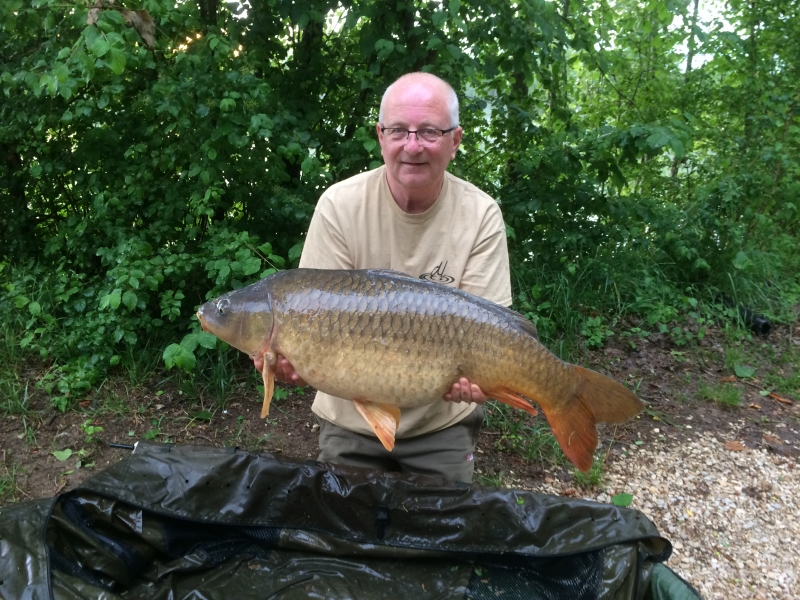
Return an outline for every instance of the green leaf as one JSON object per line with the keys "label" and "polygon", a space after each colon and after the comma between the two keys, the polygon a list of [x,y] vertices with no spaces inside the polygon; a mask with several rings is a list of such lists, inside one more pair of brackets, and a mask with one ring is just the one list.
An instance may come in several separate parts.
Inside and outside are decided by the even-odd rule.
{"label": "green leaf", "polygon": [[15,297],[15,304],[16,308],[20,309],[26,305],[30,302],[28,298],[25,296],[20,295],[20,296]]}
{"label": "green leaf", "polygon": [[452,44],[448,44],[446,47],[448,51],[454,59],[459,59],[462,55],[463,54],[460,48],[459,47]]}
{"label": "green leaf", "polygon": [[114,48],[110,48],[108,55],[108,62],[111,69],[114,74],[119,75],[124,71],[126,63],[126,57],[124,51]]}
{"label": "green leaf", "polygon": [[749,258],[745,252],[739,251],[733,261],[733,266],[737,269],[741,270],[748,266],[749,262],[750,262]]}
{"label": "green leaf", "polygon": [[377,145],[377,141],[374,139],[366,139],[363,143],[364,148],[368,151],[366,152],[372,153],[372,152]]}
{"label": "green leaf", "polygon": [[37,316],[42,313],[41,312],[41,307],[39,303],[34,301],[28,304],[28,308],[30,312],[33,316]]}
{"label": "green leaf", "polygon": [[623,507],[627,507],[631,505],[634,497],[632,494],[626,493],[621,493],[613,496],[611,499],[612,504],[616,506]]}
{"label": "green leaf", "polygon": [[261,260],[256,257],[249,258],[243,263],[242,272],[243,275],[248,276],[256,273],[260,270],[261,266]]}
{"label": "green leaf", "polygon": [[192,418],[199,420],[204,420],[211,421],[213,414],[207,410],[202,410],[192,414]]}
{"label": "green leaf", "polygon": [[59,451],[53,451],[52,453],[54,457],[58,460],[62,462],[68,460],[72,456],[73,452],[70,448]]}
{"label": "green leaf", "polygon": [[95,57],[100,58],[104,56],[111,48],[109,43],[104,37],[100,36],[95,39],[89,46],[89,50]]}
{"label": "green leaf", "polygon": [[162,357],[164,361],[166,368],[171,369],[174,365],[188,372],[194,368],[196,361],[194,354],[179,344],[170,344],[164,351]]}
{"label": "green leaf", "polygon": [[137,295],[133,291],[127,290],[122,296],[122,301],[129,310],[134,310],[138,301]]}
{"label": "green leaf", "polygon": [[753,367],[744,365],[734,364],[734,371],[737,377],[742,378],[748,378],[752,377],[755,373],[756,369]]}
{"label": "green leaf", "polygon": [[671,138],[670,144],[677,159],[682,159],[685,155],[685,149],[683,143],[679,139],[675,138]]}
{"label": "green leaf", "polygon": [[111,308],[115,310],[119,307],[121,300],[121,295],[118,291],[105,296],[101,298],[99,307],[101,310],[106,308],[110,306]]}
{"label": "green leaf", "polygon": [[288,253],[288,257],[290,261],[298,260],[302,254],[303,244],[302,242],[295,245],[289,249]]}
{"label": "green leaf", "polygon": [[206,332],[200,332],[195,334],[198,344],[203,347],[207,349],[212,349],[216,347],[217,342],[217,338],[213,334]]}

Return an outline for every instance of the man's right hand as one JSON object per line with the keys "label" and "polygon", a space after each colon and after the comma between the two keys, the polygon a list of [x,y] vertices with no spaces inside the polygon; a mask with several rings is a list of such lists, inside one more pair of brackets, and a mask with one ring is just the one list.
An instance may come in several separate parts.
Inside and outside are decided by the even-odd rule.
{"label": "man's right hand", "polygon": [[[278,355],[275,371],[275,378],[283,383],[287,383],[301,387],[304,387],[308,385],[296,372],[290,362],[282,355]],[[255,356],[253,360],[256,369],[260,374],[263,369],[263,356]]]}

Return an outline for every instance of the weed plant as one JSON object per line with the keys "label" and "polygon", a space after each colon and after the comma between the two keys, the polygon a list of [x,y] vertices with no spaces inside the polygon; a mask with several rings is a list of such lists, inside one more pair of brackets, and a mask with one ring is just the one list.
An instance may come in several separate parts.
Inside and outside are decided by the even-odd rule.
{"label": "weed plant", "polygon": [[536,417],[531,424],[527,414],[523,412],[496,401],[491,400],[486,403],[486,415],[484,423],[485,427],[500,432],[496,444],[499,449],[520,456],[525,462],[535,462],[543,465],[566,464],[566,459],[544,418]]}
{"label": "weed plant", "polygon": [[17,500],[19,491],[18,478],[24,471],[18,463],[12,463],[10,466],[6,464],[4,452],[3,456],[4,460],[2,467],[3,472],[0,475],[0,504],[5,504]]}
{"label": "weed plant", "polygon": [[708,400],[725,407],[732,408],[741,406],[741,391],[729,383],[707,385],[701,382],[698,392],[701,398]]}
{"label": "weed plant", "polygon": [[573,468],[573,476],[576,484],[582,487],[588,488],[601,486],[603,479],[603,474],[605,461],[595,458],[589,471],[585,473]]}

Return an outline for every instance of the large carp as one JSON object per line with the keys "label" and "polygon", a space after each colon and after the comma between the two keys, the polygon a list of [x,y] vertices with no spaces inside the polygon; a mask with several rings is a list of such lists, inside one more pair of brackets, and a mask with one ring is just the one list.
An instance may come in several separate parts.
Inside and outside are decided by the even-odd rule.
{"label": "large carp", "polygon": [[560,360],[537,341],[534,326],[519,313],[463,291],[391,271],[294,269],[277,273],[201,306],[196,313],[204,329],[252,357],[263,357],[265,394],[262,417],[267,415],[274,388],[274,368],[279,354],[285,356],[303,379],[317,389],[353,402],[387,450],[392,450],[402,408],[416,407],[438,401],[461,376],[478,385],[487,396],[536,415],[536,411],[523,395],[540,406],[566,456],[583,472],[591,467],[597,442],[596,422],[619,423],[634,417],[643,407],[632,391],[606,376]]}

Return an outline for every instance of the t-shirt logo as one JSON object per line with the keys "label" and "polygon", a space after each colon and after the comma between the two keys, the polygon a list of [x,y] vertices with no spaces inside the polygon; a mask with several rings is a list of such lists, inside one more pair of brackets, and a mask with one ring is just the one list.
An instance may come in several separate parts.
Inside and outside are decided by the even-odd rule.
{"label": "t-shirt logo", "polygon": [[447,265],[447,261],[443,261],[433,268],[431,272],[420,275],[420,279],[445,284],[453,283],[456,279],[444,273]]}

